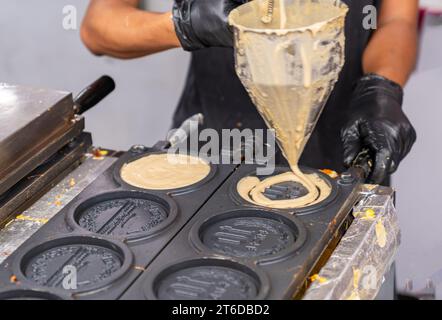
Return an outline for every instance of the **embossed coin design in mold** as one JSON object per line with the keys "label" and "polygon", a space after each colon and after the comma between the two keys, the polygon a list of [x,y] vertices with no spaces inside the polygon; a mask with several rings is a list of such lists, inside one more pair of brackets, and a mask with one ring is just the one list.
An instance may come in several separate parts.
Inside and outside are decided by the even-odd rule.
{"label": "embossed coin design in mold", "polygon": [[273,255],[278,253],[295,243],[297,237],[292,229],[281,221],[262,217],[252,217],[240,217],[223,220],[208,225],[202,233],[202,242],[209,248],[219,253],[236,257],[243,257],[247,258]]}
{"label": "embossed coin design in mold", "polygon": [[85,201],[75,211],[74,218],[67,218],[71,223],[91,232],[102,235],[111,236],[132,240],[147,237],[171,223],[176,215],[176,206],[171,200],[167,201],[159,197],[148,194],[136,192],[121,192],[101,195]]}
{"label": "embossed coin design in mold", "polygon": [[224,260],[206,259],[189,261],[167,268],[154,280],[154,292],[155,298],[163,300],[245,300],[256,299],[263,296],[261,288],[263,282],[256,272],[243,265]]}
{"label": "embossed coin design in mold", "polygon": [[297,218],[292,216],[285,216],[283,213],[275,211],[267,211],[256,209],[241,209],[218,214],[207,219],[196,223],[192,228],[190,238],[193,243],[202,251],[209,249],[214,253],[232,257],[265,261],[277,260],[285,257],[293,253],[302,246],[306,238],[306,232],[305,228]]}
{"label": "embossed coin design in mold", "polygon": [[[46,242],[31,249],[19,259],[20,271],[25,279],[43,287],[66,289],[78,292],[86,291],[100,288],[109,284],[114,281],[127,271],[132,261],[132,256],[128,248],[119,245],[115,242],[98,238],[78,236],[73,236],[56,239]],[[74,286],[65,287],[66,285],[65,281],[68,274],[72,276],[71,286],[75,280]]]}

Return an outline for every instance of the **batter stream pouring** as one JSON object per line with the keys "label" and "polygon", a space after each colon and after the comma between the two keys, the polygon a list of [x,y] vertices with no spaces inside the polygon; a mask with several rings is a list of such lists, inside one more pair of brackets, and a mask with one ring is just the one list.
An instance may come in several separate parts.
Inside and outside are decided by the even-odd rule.
{"label": "batter stream pouring", "polygon": [[[229,22],[234,27],[235,41],[236,71],[239,77],[268,127],[274,129],[278,143],[292,171],[260,181],[258,178],[249,177],[241,180],[238,186],[238,192],[248,200],[257,204],[277,208],[297,208],[310,205],[321,200],[328,191],[324,181],[315,174],[306,175],[298,168],[298,161],[337,80],[344,63],[345,42],[344,27],[345,17],[348,10],[347,6],[338,0],[254,0],[243,5],[232,11],[229,17]],[[264,195],[265,190],[273,185],[290,181],[300,183],[307,191],[305,195],[291,200],[271,200]]]}

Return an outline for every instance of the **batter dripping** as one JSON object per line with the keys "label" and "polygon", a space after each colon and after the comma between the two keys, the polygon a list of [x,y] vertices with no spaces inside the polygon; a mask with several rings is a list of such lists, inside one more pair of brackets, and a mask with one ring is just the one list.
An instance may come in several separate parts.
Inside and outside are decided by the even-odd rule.
{"label": "batter dripping", "polygon": [[292,181],[302,183],[299,178],[292,172],[288,172],[283,174],[268,178],[262,181],[256,177],[246,177],[240,180],[237,186],[237,190],[241,197],[247,201],[255,204],[271,208],[279,209],[296,208],[304,207],[308,205],[313,205],[319,203],[327,198],[331,193],[331,186],[317,174],[312,174],[305,176],[314,183],[319,193],[308,193],[306,196],[295,199],[287,200],[272,200],[268,198],[263,194],[267,188],[279,183],[289,182]]}
{"label": "batter dripping", "polygon": [[208,176],[210,169],[209,164],[203,160],[199,158],[191,156],[178,154],[153,154],[134,161],[127,164],[121,169],[121,178],[127,183],[138,188],[154,190],[165,190],[182,188],[196,183]]}
{"label": "batter dripping", "polygon": [[[235,27],[236,35],[237,73],[268,127],[273,128],[282,151],[289,164],[292,171],[281,175],[270,177],[262,181],[252,177],[241,180],[237,187],[239,194],[250,202],[268,207],[281,208],[298,208],[314,204],[322,200],[330,194],[330,186],[317,175],[304,175],[298,167],[299,158],[316,124],[321,112],[336,81],[344,62],[343,56],[344,38],[342,31],[347,7],[343,5],[336,5],[334,1],[324,0],[318,2],[274,0],[273,19],[262,19],[268,11],[269,0],[256,0],[233,10],[229,18],[231,24]],[[309,191],[305,196],[291,200],[271,200],[263,194],[267,188],[273,185],[294,180],[302,185]]]}

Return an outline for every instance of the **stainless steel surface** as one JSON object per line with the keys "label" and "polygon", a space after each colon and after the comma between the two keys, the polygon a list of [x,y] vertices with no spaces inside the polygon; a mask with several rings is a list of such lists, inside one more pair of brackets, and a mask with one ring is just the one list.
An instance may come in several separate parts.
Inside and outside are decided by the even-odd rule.
{"label": "stainless steel surface", "polygon": [[4,260],[41,227],[54,216],[86,187],[115,162],[116,158],[107,157],[98,159],[88,155],[86,160],[76,169],[28,209],[8,224],[0,232],[0,263]]}
{"label": "stainless steel surface", "polygon": [[362,199],[353,209],[354,220],[327,261],[318,274],[312,277],[313,282],[304,296],[304,300],[347,300],[372,299],[376,298],[394,261],[400,242],[400,232],[397,213],[394,204],[395,193],[393,189],[379,186],[364,185],[360,193]]}
{"label": "stainless steel surface", "polygon": [[395,264],[393,264],[385,275],[384,277],[385,279],[375,300],[382,300],[380,301],[389,300],[395,300],[396,298],[396,269]]}
{"label": "stainless steel surface", "polygon": [[[0,84],[0,195],[53,154],[44,154],[46,146],[58,140],[69,131],[81,132],[84,126],[82,119],[74,120],[73,100],[71,94],[65,92],[4,84]],[[22,169],[26,165],[26,170]]]}

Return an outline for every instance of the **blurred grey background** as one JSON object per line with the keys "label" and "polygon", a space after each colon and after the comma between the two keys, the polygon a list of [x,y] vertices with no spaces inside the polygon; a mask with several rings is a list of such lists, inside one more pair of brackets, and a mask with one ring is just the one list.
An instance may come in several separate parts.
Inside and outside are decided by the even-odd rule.
{"label": "blurred grey background", "polygon": [[[189,55],[182,50],[172,50],[145,58],[124,61],[105,57],[96,57],[89,53],[80,40],[79,31],[80,24],[88,4],[89,0],[16,0],[12,1],[0,0],[0,82],[5,82],[60,89],[76,93],[103,74],[107,74],[113,77],[117,84],[117,90],[97,107],[87,113],[87,129],[93,133],[95,145],[121,150],[128,149],[131,145],[140,143],[148,145],[164,138],[171,123],[171,115],[180,96],[187,70]],[[74,5],[78,15],[78,30],[65,30],[62,24],[64,15],[63,8],[68,5]],[[172,0],[144,1],[144,6],[153,11],[167,11],[171,9]]]}
{"label": "blurred grey background", "polygon": [[[101,104],[87,113],[87,129],[93,133],[95,145],[122,150],[139,143],[149,145],[165,136],[170,125],[172,114],[182,90],[190,55],[180,50],[174,50],[140,59],[125,61],[104,57],[97,58],[89,53],[81,43],[78,30],[65,31],[62,26],[63,6],[74,5],[78,11],[79,25],[89,0],[0,0],[0,82],[4,82],[54,88],[78,93],[82,88],[103,74],[109,74],[117,81],[117,90]],[[423,289],[429,279],[435,284],[438,298],[442,298],[442,212],[439,201],[442,155],[439,140],[442,136],[442,63],[442,23],[439,17],[429,16],[426,21],[421,41],[421,51],[418,67],[407,87],[404,108],[418,131],[419,139],[411,154],[403,163],[398,174],[394,178],[394,184],[397,191],[397,205],[400,217],[403,237],[402,245],[397,260],[398,277],[397,282],[399,289],[403,288],[407,281],[412,281],[415,292]],[[171,0],[146,0],[144,6],[150,10],[163,11],[170,10]]]}

